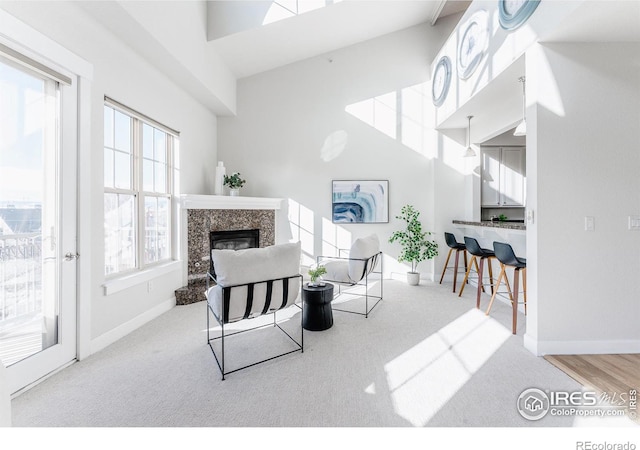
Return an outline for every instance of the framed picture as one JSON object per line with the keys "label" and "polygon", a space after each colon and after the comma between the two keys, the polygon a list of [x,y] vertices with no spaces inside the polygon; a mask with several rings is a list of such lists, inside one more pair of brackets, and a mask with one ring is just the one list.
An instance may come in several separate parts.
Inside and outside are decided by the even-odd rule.
{"label": "framed picture", "polygon": [[388,180],[334,180],[332,183],[332,223],[389,223],[388,190],[389,184]]}

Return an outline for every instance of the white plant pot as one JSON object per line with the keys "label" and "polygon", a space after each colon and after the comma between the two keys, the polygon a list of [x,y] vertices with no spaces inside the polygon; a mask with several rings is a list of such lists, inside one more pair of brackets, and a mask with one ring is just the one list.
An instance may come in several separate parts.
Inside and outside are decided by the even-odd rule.
{"label": "white plant pot", "polygon": [[229,191],[229,195],[232,196],[239,196],[240,194],[240,190],[238,189],[230,189]]}
{"label": "white plant pot", "polygon": [[407,283],[410,285],[414,286],[419,285],[420,279],[420,273],[416,272],[407,272]]}

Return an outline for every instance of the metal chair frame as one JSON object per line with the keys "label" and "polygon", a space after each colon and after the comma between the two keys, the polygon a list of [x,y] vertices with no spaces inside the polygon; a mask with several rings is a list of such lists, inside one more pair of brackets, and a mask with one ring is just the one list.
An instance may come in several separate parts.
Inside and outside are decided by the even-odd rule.
{"label": "metal chair frame", "polygon": [[[349,288],[357,286],[364,286],[365,290],[365,313],[361,312],[342,309],[332,307],[332,311],[337,311],[363,315],[367,318],[371,312],[383,298],[383,262],[382,253],[381,251],[368,258],[353,258],[338,256],[339,257],[327,256],[319,256],[315,259],[317,264],[321,264],[322,259],[323,260],[364,261],[364,266],[363,273],[359,280],[351,280],[348,282],[338,280],[326,279],[324,280],[338,285],[338,292],[334,294],[334,299],[344,293],[345,294],[362,297],[362,294],[345,291],[341,292],[341,286],[348,286]],[[380,275],[380,291],[379,296],[369,294],[369,275],[373,273]],[[374,304],[369,309],[369,298],[376,300]],[[349,252],[349,249],[339,249],[339,256],[344,252]],[[378,261],[380,262],[380,271],[375,271]]]}
{"label": "metal chair frame", "polygon": [[[222,301],[222,317],[218,317],[207,300],[207,343],[211,349],[222,376],[222,380],[225,380],[225,376],[238,371],[287,355],[299,351],[304,353],[304,329],[302,325],[302,321],[304,309],[304,303],[300,295],[301,302],[301,306],[295,305],[302,310],[300,322],[301,330],[301,337],[299,342],[297,341],[278,324],[276,314],[278,310],[275,310],[271,313],[261,314],[264,315],[273,314],[273,324],[269,323],[251,328],[230,333],[225,334],[225,323],[229,323],[224,321],[225,315],[225,307],[226,301]],[[229,371],[225,371],[225,339],[238,334],[263,328],[273,326],[278,328],[288,337],[293,341],[297,348]],[[247,295],[252,297],[253,293],[253,286],[257,284],[271,282],[288,280],[294,278],[300,278],[300,293],[302,293],[303,280],[301,274],[297,274],[292,276],[270,280],[265,280],[256,282],[226,286],[218,285],[222,288],[223,294],[223,298],[230,298],[230,290],[237,287],[245,286],[249,287]],[[210,334],[210,312],[221,327],[221,335],[212,338]],[[222,347],[220,358],[218,357],[211,342],[220,339]],[[214,276],[209,272],[207,272],[207,293],[209,289],[211,281],[218,284]],[[250,309],[248,308],[242,320],[249,319]]]}

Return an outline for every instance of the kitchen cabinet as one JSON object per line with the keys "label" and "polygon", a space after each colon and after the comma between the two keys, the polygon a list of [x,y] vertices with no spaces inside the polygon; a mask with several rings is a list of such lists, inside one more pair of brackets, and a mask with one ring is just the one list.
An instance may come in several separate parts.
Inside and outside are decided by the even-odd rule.
{"label": "kitchen cabinet", "polygon": [[526,193],[526,147],[516,146],[509,147],[482,147],[481,176],[482,189],[481,194],[481,203],[483,207],[503,207],[524,206]]}

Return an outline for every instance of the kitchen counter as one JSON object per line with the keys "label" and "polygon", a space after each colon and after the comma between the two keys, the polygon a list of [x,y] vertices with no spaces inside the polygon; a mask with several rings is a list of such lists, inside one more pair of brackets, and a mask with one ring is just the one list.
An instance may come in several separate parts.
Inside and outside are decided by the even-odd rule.
{"label": "kitchen counter", "polygon": [[452,220],[453,224],[460,225],[464,225],[484,227],[493,228],[497,228],[509,230],[526,230],[526,224],[520,222],[498,221],[472,221]]}
{"label": "kitchen counter", "polygon": [[526,227],[525,223],[509,222],[475,221],[453,220],[453,230],[459,242],[463,242],[464,236],[472,237],[477,239],[481,247],[491,249],[496,241],[508,243],[512,246],[517,256],[526,257]]}

